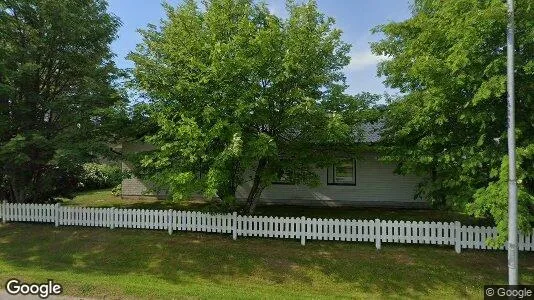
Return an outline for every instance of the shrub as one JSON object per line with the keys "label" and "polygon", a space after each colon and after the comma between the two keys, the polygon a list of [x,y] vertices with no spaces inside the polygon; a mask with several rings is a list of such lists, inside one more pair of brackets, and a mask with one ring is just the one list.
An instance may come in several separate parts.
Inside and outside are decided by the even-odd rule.
{"label": "shrub", "polygon": [[83,164],[83,171],[79,183],[79,189],[84,190],[101,189],[115,187],[121,183],[123,176],[120,166],[116,166],[107,164],[89,163]]}
{"label": "shrub", "polygon": [[114,187],[111,191],[111,192],[114,196],[118,196],[117,197],[122,195],[122,184],[119,183],[119,184]]}

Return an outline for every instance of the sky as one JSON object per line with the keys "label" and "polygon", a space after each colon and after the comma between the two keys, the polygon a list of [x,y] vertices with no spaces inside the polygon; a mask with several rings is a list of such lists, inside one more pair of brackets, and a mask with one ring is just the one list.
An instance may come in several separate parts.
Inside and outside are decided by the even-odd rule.
{"label": "sky", "polygon": [[[349,87],[347,92],[351,94],[366,92],[381,94],[385,92],[392,94],[398,91],[386,87],[383,83],[384,78],[380,78],[376,74],[377,63],[384,58],[375,56],[371,53],[369,43],[380,39],[380,36],[372,34],[370,30],[375,26],[393,21],[401,21],[410,17],[410,0],[317,0],[319,9],[328,16],[335,18],[337,27],[343,31],[342,40],[352,45],[351,56],[351,63],[344,69]],[[117,55],[116,60],[117,65],[122,68],[130,68],[134,65],[124,57],[142,40],[136,29],[147,27],[148,23],[159,25],[161,20],[165,15],[160,0],[109,0],[109,11],[121,19],[122,25],[119,31],[119,37],[112,45],[113,52]],[[281,17],[287,16],[285,9],[285,0],[266,0],[271,11]],[[167,0],[171,5],[178,5],[182,0]]]}

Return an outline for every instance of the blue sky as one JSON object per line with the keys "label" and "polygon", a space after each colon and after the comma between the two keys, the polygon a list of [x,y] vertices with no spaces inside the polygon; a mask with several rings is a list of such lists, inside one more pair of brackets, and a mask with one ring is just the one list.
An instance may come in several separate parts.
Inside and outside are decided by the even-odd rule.
{"label": "blue sky", "polygon": [[[383,78],[376,77],[376,64],[381,58],[370,54],[369,42],[375,41],[381,37],[370,34],[370,29],[377,25],[386,23],[390,21],[400,21],[406,19],[410,16],[410,0],[318,0],[319,9],[327,15],[335,18],[337,27],[343,30],[343,40],[352,45],[351,63],[345,70],[349,87],[348,93],[355,93],[366,91],[381,94],[385,92],[395,93],[395,91],[387,88],[382,84]],[[132,63],[124,58],[141,41],[136,29],[146,27],[147,23],[159,24],[159,20],[165,16],[160,1],[156,0],[109,0],[109,11],[119,17],[123,23],[119,33],[119,37],[112,45],[112,49],[117,55],[116,61],[119,67],[124,68],[132,67]],[[282,17],[286,16],[285,9],[285,0],[266,0],[272,12]],[[170,0],[166,2],[177,5],[182,0]]]}

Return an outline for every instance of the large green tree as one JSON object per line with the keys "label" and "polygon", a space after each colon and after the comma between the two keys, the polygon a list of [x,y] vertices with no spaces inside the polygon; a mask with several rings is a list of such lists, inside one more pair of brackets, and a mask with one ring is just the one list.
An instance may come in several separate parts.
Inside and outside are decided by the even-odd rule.
{"label": "large green tree", "polygon": [[118,19],[106,12],[107,4],[105,0],[0,0],[0,190],[3,197],[15,202],[38,202],[47,201],[57,196],[68,196],[75,187],[82,163],[90,160],[106,148],[105,143],[109,137],[105,132],[107,120],[122,110],[113,110],[114,105],[123,99],[112,83],[117,79],[118,72],[113,63],[109,45],[116,36],[119,23]]}
{"label": "large green tree", "polygon": [[[282,19],[272,14],[265,5],[251,0],[206,0],[201,10],[193,0],[189,0],[175,8],[166,5],[167,17],[159,27],[151,26],[142,32],[144,41],[130,57],[135,63],[135,76],[138,86],[150,100],[150,114],[157,123],[158,131],[147,139],[158,149],[142,156],[142,166],[146,176],[159,187],[168,189],[176,200],[196,191],[201,191],[207,196],[218,196],[224,200],[234,197],[237,186],[248,180],[252,182],[246,210],[252,212],[263,189],[283,173],[285,178],[294,183],[316,184],[318,180],[312,169],[348,149],[358,135],[354,128],[364,114],[357,116],[356,112],[365,112],[372,97],[350,97],[343,93],[346,87],[342,68],[349,63],[349,46],[341,41],[341,32],[333,27],[334,21],[320,13],[314,0],[300,5],[288,2],[289,18]],[[332,151],[326,144],[337,144],[340,152]],[[250,170],[250,178],[242,174]]]}
{"label": "large green tree", "polygon": [[[412,17],[408,20],[379,26],[376,30],[384,35],[383,39],[373,45],[374,52],[392,58],[379,65],[379,74],[384,75],[389,86],[400,89],[402,96],[388,106],[385,151],[389,159],[400,162],[399,170],[404,173],[414,173],[427,177],[419,190],[426,198],[435,204],[463,210],[479,216],[490,216],[495,220],[502,234],[497,242],[501,243],[506,239],[507,217],[507,166],[506,41],[507,16],[505,2],[498,0],[459,0],[455,1],[419,0],[414,3]],[[531,0],[517,0],[515,13],[516,23],[516,102],[519,204],[520,227],[525,230],[533,220],[534,206],[534,6]]]}

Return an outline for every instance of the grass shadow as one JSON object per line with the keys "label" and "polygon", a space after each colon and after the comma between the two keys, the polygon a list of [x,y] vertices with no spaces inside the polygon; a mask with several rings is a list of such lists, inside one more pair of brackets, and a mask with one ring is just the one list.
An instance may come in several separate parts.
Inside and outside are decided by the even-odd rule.
{"label": "grass shadow", "polygon": [[[474,290],[482,290],[483,284],[506,283],[506,253],[501,251],[465,251],[457,255],[451,247],[383,244],[383,250],[377,252],[372,243],[361,243],[308,241],[304,247],[294,240],[243,238],[233,241],[229,235],[187,233],[179,232],[169,236],[166,232],[134,229],[117,229],[73,227],[55,228],[51,226],[19,223],[0,226],[0,258],[8,267],[20,270],[31,270],[35,268],[57,272],[71,272],[81,278],[89,274],[97,274],[109,276],[137,274],[155,277],[172,285],[188,285],[198,281],[224,285],[241,283],[245,287],[250,284],[277,289],[292,289],[316,295],[328,295],[335,293],[350,295],[353,291],[366,291],[382,296],[394,295],[404,297],[415,297],[434,294],[438,291],[447,291],[459,297],[469,297]],[[521,258],[524,283],[534,283],[534,253],[521,253]]]}

